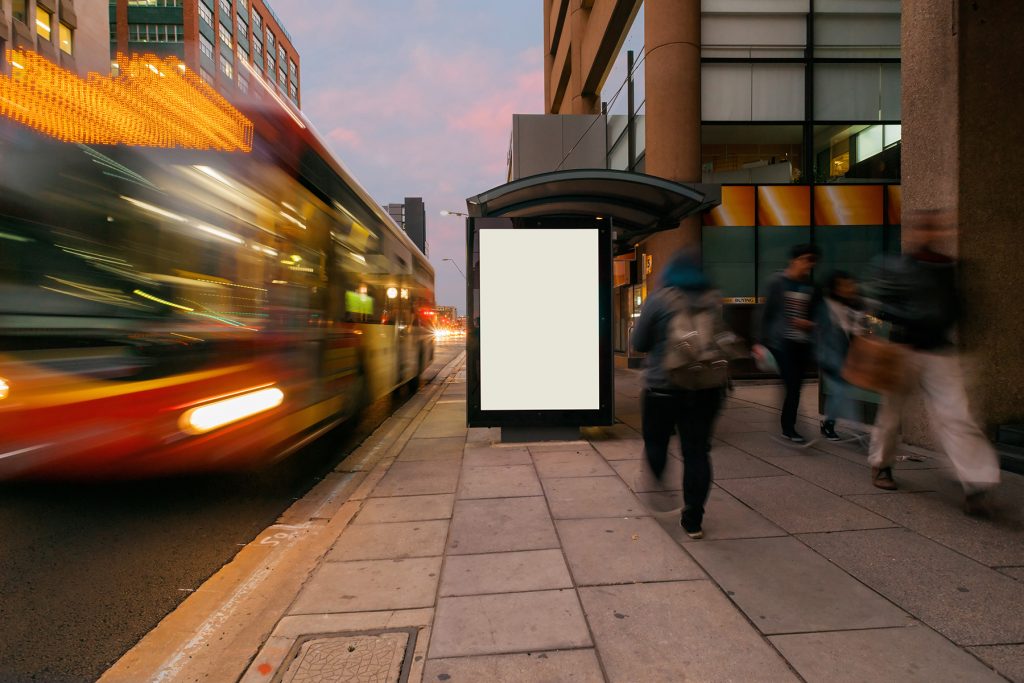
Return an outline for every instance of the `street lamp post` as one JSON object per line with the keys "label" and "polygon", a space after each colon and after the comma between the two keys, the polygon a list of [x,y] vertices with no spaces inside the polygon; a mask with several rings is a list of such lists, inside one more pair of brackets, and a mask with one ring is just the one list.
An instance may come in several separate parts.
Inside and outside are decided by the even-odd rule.
{"label": "street lamp post", "polygon": [[458,271],[464,280],[467,278],[461,269],[453,259],[449,258],[445,258],[441,260],[451,263]]}

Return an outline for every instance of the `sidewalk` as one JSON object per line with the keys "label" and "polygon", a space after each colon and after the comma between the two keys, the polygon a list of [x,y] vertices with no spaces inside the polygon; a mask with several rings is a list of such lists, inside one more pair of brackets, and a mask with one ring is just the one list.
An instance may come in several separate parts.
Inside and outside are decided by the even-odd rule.
{"label": "sidewalk", "polygon": [[[465,372],[461,362],[450,377],[439,377],[399,415],[406,427],[346,504],[351,520],[317,564],[243,676],[242,681],[395,681],[471,681],[1003,681],[1024,681],[1024,478],[1006,473],[996,521],[976,521],[961,514],[958,487],[949,481],[948,461],[934,454],[921,461],[903,460],[895,470],[900,491],[886,492],[872,487],[864,455],[856,446],[821,442],[802,450],[775,440],[779,413],[771,407],[773,387],[741,387],[730,397],[719,421],[712,455],[716,480],[705,519],[705,539],[689,540],[678,526],[678,512],[654,513],[646,504],[670,494],[635,489],[642,450],[639,431],[640,372],[618,369],[616,379],[618,425],[583,430],[586,440],[524,445],[497,444],[498,430],[465,428]],[[679,486],[678,441],[668,480]],[[817,434],[817,422],[804,414],[804,434]]]}

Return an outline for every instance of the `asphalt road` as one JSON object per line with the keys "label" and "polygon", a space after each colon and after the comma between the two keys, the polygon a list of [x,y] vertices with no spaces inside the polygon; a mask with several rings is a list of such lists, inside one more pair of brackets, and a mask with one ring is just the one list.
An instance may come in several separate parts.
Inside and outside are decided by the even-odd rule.
{"label": "asphalt road", "polygon": [[[228,561],[360,444],[388,416],[409,398],[404,395],[376,402],[356,422],[343,427],[281,463],[263,471],[241,474],[178,478],[129,483],[44,485],[0,484],[0,682],[41,681],[93,681],[193,591]],[[462,339],[437,344],[428,379],[463,349]]]}

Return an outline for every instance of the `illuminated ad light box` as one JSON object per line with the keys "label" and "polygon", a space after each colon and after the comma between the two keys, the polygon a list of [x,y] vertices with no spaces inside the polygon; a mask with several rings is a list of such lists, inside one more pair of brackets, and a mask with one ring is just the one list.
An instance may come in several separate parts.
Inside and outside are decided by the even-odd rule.
{"label": "illuminated ad light box", "polygon": [[476,218],[468,220],[471,276],[467,287],[470,313],[468,419],[470,426],[536,428],[613,424],[613,401],[610,309],[611,295],[611,221],[592,218]]}

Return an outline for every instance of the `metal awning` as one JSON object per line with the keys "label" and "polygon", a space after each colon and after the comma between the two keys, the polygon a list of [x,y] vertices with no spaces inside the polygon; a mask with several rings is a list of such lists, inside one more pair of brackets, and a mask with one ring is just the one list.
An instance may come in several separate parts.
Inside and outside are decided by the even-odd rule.
{"label": "metal awning", "polygon": [[557,171],[521,178],[467,199],[468,214],[473,217],[532,217],[562,215],[611,216],[615,230],[615,251],[619,252],[633,245],[640,239],[655,232],[676,227],[683,218],[720,204],[720,186],[698,184],[684,185],[650,175],[618,170],[588,169]]}

